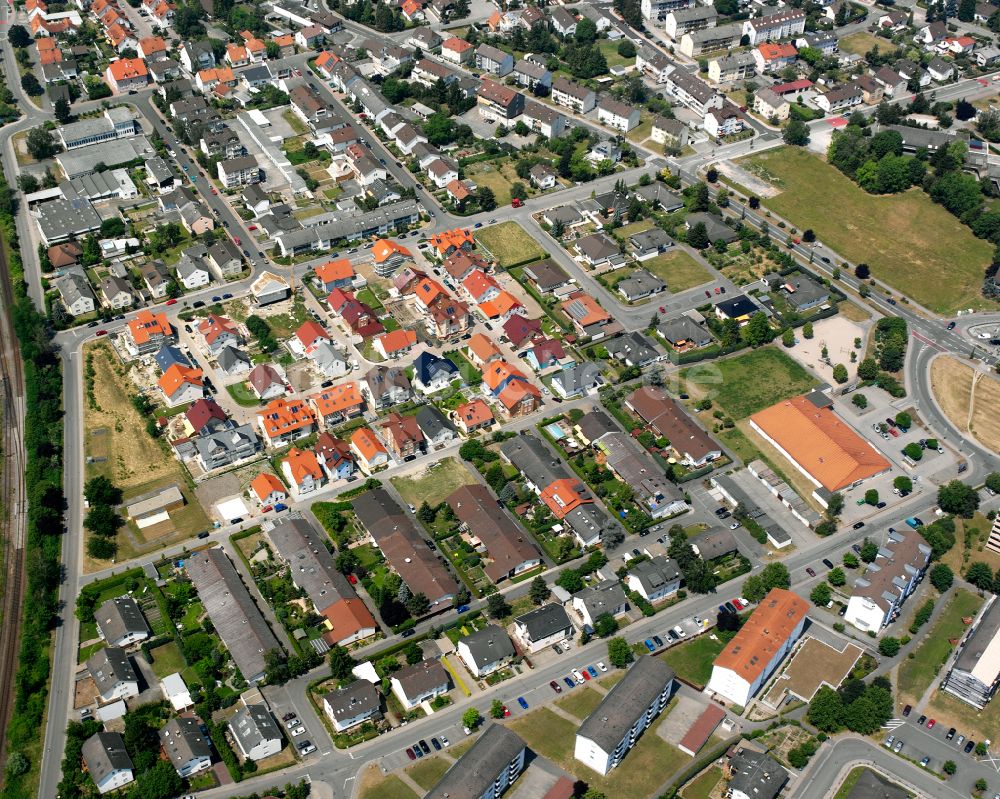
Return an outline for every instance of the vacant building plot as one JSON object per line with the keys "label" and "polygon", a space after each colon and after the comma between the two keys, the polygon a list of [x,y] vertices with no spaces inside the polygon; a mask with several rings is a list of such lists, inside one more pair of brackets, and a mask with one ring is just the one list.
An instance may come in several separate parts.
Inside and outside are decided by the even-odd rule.
{"label": "vacant building plot", "polygon": [[[982,298],[981,288],[984,270],[993,255],[990,243],[976,237],[960,221],[918,189],[887,196],[869,195],[843,174],[817,156],[799,148],[784,147],[743,160],[741,166],[782,190],[777,195],[762,200],[766,207],[784,217],[801,230],[812,228],[819,239],[849,261],[869,263],[873,275],[935,312],[949,314],[964,308],[997,308],[997,304]],[[943,265],[947,265],[947,280],[941,280]]]}
{"label": "vacant building plot", "polygon": [[836,689],[847,676],[862,654],[862,650],[854,644],[845,643],[840,650],[829,644],[812,637],[807,637],[762,699],[764,703],[776,709],[790,696],[808,703],[823,684]]}
{"label": "vacant building plot", "polygon": [[476,483],[470,471],[460,462],[454,458],[446,458],[410,476],[391,478],[391,482],[404,501],[418,507],[425,501],[433,507],[442,502],[459,487]]}
{"label": "vacant building plot", "polygon": [[478,244],[495,258],[501,268],[508,268],[544,258],[546,254],[543,248],[516,222],[510,221],[478,230],[474,235]]}
{"label": "vacant building plot", "polygon": [[642,263],[641,266],[666,282],[668,287],[668,291],[672,293],[679,293],[714,280],[714,276],[710,269],[685,250],[676,249],[672,252],[657,256]]}
{"label": "vacant building plot", "polygon": [[949,355],[942,355],[935,358],[931,367],[931,383],[936,400],[951,422],[964,433],[971,435],[985,447],[995,452],[1000,452],[1000,415],[995,414],[1000,400],[1000,381]]}

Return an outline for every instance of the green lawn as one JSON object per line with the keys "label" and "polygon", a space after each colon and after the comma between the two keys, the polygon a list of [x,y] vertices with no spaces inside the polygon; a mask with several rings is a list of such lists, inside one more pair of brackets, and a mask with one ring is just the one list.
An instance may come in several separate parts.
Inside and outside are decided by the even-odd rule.
{"label": "green lawn", "polygon": [[851,53],[863,56],[874,47],[879,47],[883,49],[891,48],[891,43],[887,40],[879,38],[865,31],[858,31],[842,38],[838,43],[840,50],[847,53]]}
{"label": "green lawn", "polygon": [[709,638],[712,633],[707,633],[690,641],[671,647],[660,657],[672,667],[679,677],[699,686],[706,686],[712,675],[712,662],[721,652],[732,635],[715,633],[716,639]]}
{"label": "green lawn", "polygon": [[992,256],[991,244],[973,236],[970,230],[918,188],[891,196],[870,196],[845,176],[812,153],[800,148],[784,147],[743,160],[744,167],[781,189],[780,194],[763,200],[764,205],[803,229],[812,228],[820,239],[850,261],[869,263],[873,275],[937,313],[950,314],[961,308],[997,308],[996,304],[983,299],[980,292],[984,271]]}
{"label": "green lawn", "polygon": [[683,799],[710,799],[711,793],[722,777],[722,772],[720,768],[712,765],[693,780],[685,785],[682,791]]}
{"label": "green lawn", "polygon": [[364,288],[356,294],[356,297],[359,301],[368,305],[376,312],[384,310],[384,306],[374,293],[370,288]]}
{"label": "green lawn", "polygon": [[672,252],[657,256],[641,263],[642,266],[665,281],[671,293],[679,293],[711,281],[715,278],[710,271],[687,252],[678,249]]}
{"label": "green lawn", "polygon": [[568,695],[560,699],[556,703],[561,709],[577,717],[582,721],[586,719],[601,702],[604,696],[596,690],[589,687],[571,690]]}
{"label": "green lawn", "polygon": [[510,204],[512,184],[494,163],[488,162],[482,162],[468,166],[465,171],[466,177],[474,181],[477,186],[486,186],[493,191],[497,206],[505,206]]}
{"label": "green lawn", "polygon": [[360,799],[418,799],[415,793],[398,777],[394,775],[390,775],[375,783],[360,792]]}
{"label": "green lawn", "polygon": [[436,784],[450,767],[450,763],[444,757],[438,756],[430,758],[425,758],[416,764],[411,766],[406,769],[408,776],[427,792]]}
{"label": "green lawn", "polygon": [[939,671],[947,660],[953,649],[949,639],[961,639],[967,629],[961,619],[966,616],[975,616],[984,599],[965,590],[959,589],[915,652],[913,658],[904,660],[899,668],[898,686],[900,695],[917,701],[934,681]]}
{"label": "green lawn", "polygon": [[601,40],[598,43],[598,48],[605,57],[609,69],[616,66],[630,66],[635,64],[635,58],[626,58],[618,53],[619,41]]}
{"label": "green lawn", "polygon": [[470,472],[456,458],[447,458],[440,461],[438,466],[411,477],[395,477],[390,480],[404,501],[418,507],[425,501],[433,506],[441,502],[455,490],[463,485],[472,485],[475,481]]}
{"label": "green lawn", "polygon": [[227,385],[226,389],[230,396],[242,407],[256,407],[260,405],[260,401],[247,385],[248,384],[240,382]]}
{"label": "green lawn", "polygon": [[481,229],[475,233],[476,241],[496,258],[502,268],[538,260],[547,256],[543,248],[516,222],[510,221]]}
{"label": "green lawn", "polygon": [[182,671],[186,665],[182,655],[176,643],[172,641],[150,650],[153,661],[151,665],[156,676],[161,679],[170,674]]}
{"label": "green lawn", "polygon": [[[718,382],[694,387],[695,395],[706,393],[735,419],[741,419],[787,398],[805,393],[817,384],[816,380],[800,365],[775,347],[770,346],[714,362],[719,374]],[[686,369],[680,374],[685,381],[691,374],[693,382],[699,373],[694,369]]]}

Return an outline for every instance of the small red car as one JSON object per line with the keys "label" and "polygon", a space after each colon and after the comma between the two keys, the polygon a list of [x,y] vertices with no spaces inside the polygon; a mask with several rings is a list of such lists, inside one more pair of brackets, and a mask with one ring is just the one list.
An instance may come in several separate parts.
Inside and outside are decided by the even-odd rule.
{"label": "small red car", "polygon": [[270,504],[263,507],[262,506],[261,512],[264,513],[269,512],[274,508]]}
{"label": "small red car", "polygon": [[719,287],[715,287],[715,294],[720,294],[721,292],[721,288]]}
{"label": "small red car", "polygon": [[589,681],[591,678],[590,674],[586,670],[582,670],[581,672],[583,677],[585,681]]}
{"label": "small red car", "polygon": [[659,308],[659,312],[662,313],[666,313],[666,310],[664,306],[660,306]]}
{"label": "small red car", "polygon": [[355,575],[350,573],[347,577],[349,581],[352,585],[356,585],[357,583],[357,579]]}
{"label": "small red car", "polygon": [[416,760],[415,756],[413,752],[410,748],[406,748],[405,752],[410,760]]}
{"label": "small red car", "polygon": [[511,204],[511,208],[518,208],[522,207],[523,203],[519,198],[513,198]]}
{"label": "small red car", "polygon": [[257,226],[255,225],[250,225],[248,228],[249,231],[253,231],[257,230]]}
{"label": "small red car", "polygon": [[173,305],[177,303],[177,299],[173,298],[170,299],[164,304],[168,306]]}
{"label": "small red car", "polygon": [[98,330],[97,330],[95,335],[98,336],[103,336],[107,335],[107,330],[102,329]]}
{"label": "small red car", "polygon": [[234,242],[237,246],[241,245],[241,239],[238,237],[234,237]]}
{"label": "small red car", "polygon": [[503,707],[503,711],[504,717],[509,717],[510,715],[510,711],[505,704]]}
{"label": "small red car", "polygon": [[218,193],[215,187],[213,187],[211,188],[211,192],[213,195],[217,195]]}
{"label": "small red car", "polygon": [[935,719],[932,719],[928,720],[927,725],[926,724],[927,729],[931,729],[935,726],[936,722],[936,720]]}

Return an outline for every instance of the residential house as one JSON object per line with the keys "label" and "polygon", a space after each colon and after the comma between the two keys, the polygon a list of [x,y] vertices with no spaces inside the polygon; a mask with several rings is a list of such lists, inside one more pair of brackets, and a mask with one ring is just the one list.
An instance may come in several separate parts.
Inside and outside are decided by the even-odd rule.
{"label": "residential house", "polygon": [[[743,34],[741,25],[737,23],[716,26],[688,31],[680,37],[679,51],[690,58],[694,58],[703,53],[716,52],[723,50],[731,50],[739,46]],[[680,77],[681,73],[690,78],[695,77],[684,70],[677,69],[671,74],[669,80],[674,80]]]}
{"label": "residential house", "polygon": [[605,96],[597,105],[598,119],[601,123],[622,131],[627,132],[638,126],[640,118],[639,109]]}
{"label": "residential house", "polygon": [[210,353],[217,354],[226,346],[240,346],[244,341],[236,323],[226,317],[211,313],[198,325],[198,331],[202,336],[206,346]]}
{"label": "residential house", "polygon": [[864,101],[863,90],[855,83],[849,83],[832,89],[824,94],[818,95],[815,100],[816,105],[827,113],[841,112],[859,105]]}
{"label": "residential house", "polygon": [[136,601],[130,596],[126,595],[104,601],[94,614],[98,633],[109,646],[119,648],[127,647],[149,638],[151,631]]}
{"label": "residential house", "polygon": [[250,491],[261,507],[273,506],[286,501],[288,495],[283,483],[274,475],[268,472],[261,472],[250,484]]}
{"label": "residential house", "polygon": [[514,619],[513,636],[529,654],[533,654],[559,642],[573,638],[574,628],[564,607],[556,603],[547,603]]}
{"label": "residential house", "polygon": [[854,582],[844,619],[861,630],[878,632],[898,617],[903,604],[922,579],[930,561],[930,547],[919,533],[907,529],[906,532],[892,531],[887,534],[876,558]]}
{"label": "residential house", "polygon": [[474,61],[476,57],[476,51],[474,46],[463,39],[453,36],[444,40],[441,45],[441,57],[446,60],[459,65],[467,65]]}
{"label": "residential house", "polygon": [[388,452],[384,446],[372,430],[366,427],[355,429],[350,438],[350,448],[363,472],[367,475],[371,475],[380,468],[387,466],[389,462]]}
{"label": "residential house", "polygon": [[371,409],[380,410],[403,403],[412,397],[411,385],[403,369],[395,367],[374,366],[365,376],[361,386]]}
{"label": "residential house", "polygon": [[689,136],[689,130],[685,124],[679,120],[662,117],[657,117],[653,123],[650,136],[654,142],[671,148],[680,149],[687,143]]}
{"label": "residential house", "polygon": [[81,750],[83,764],[101,795],[117,790],[134,781],[134,766],[127,752],[124,741],[120,733],[114,732],[99,731],[83,742]]}
{"label": "residential house", "polygon": [[[668,439],[670,447],[678,461],[689,468],[698,469],[721,457],[722,449],[693,419],[686,414],[680,405],[660,388],[653,386],[645,386],[632,392],[625,400],[625,407],[637,415],[656,435]],[[676,336],[693,337],[699,335],[701,328],[693,330],[688,329],[678,332]],[[691,341],[697,345],[701,340],[697,338],[685,338],[677,342]]]}
{"label": "residential house", "polygon": [[[524,95],[487,78],[483,78],[476,93],[478,106],[481,116],[486,119],[502,123],[520,116],[524,107]],[[458,177],[457,171],[453,178]]]}
{"label": "residential house", "polygon": [[521,119],[532,130],[548,138],[557,138],[562,136],[568,127],[566,117],[550,106],[526,99]]}
{"label": "residential house", "polygon": [[452,381],[463,379],[456,365],[449,359],[440,357],[428,351],[424,351],[414,360],[413,367],[414,371],[413,384],[422,394],[430,394],[443,390],[451,385]]}
{"label": "residential house", "polygon": [[202,731],[200,719],[188,716],[171,718],[159,731],[158,735],[162,749],[181,778],[187,779],[211,767],[211,748],[209,740]]}
{"label": "residential house", "polygon": [[257,455],[261,448],[259,440],[251,425],[246,424],[234,427],[226,427],[215,432],[204,434],[195,440],[198,461],[202,469],[207,472],[241,462]]}
{"label": "residential house", "polygon": [[746,80],[755,76],[757,69],[757,62],[754,53],[741,52],[719,57],[709,61],[708,75],[710,80],[715,83],[728,83]]}
{"label": "residential house", "polygon": [[174,331],[165,313],[154,313],[147,309],[142,309],[132,318],[127,321],[125,336],[129,349],[139,354],[145,354],[157,351],[164,343],[177,340]]}
{"label": "residential house", "polygon": [[628,599],[620,583],[616,580],[607,580],[587,587],[573,595],[571,602],[572,608],[579,617],[581,626],[593,629],[598,618],[606,614],[615,617],[622,615],[629,609]]}
{"label": "residential house", "polygon": [[287,399],[280,397],[270,401],[257,415],[257,422],[269,447],[277,447],[285,445],[314,431],[316,427],[314,415],[308,404],[300,399]]}
{"label": "residential house", "polygon": [[503,628],[495,625],[487,625],[481,629],[473,632],[459,639],[456,647],[458,655],[474,677],[479,678],[485,677],[507,666],[515,656],[515,649]]}
{"label": "residential house", "polygon": [[694,5],[690,7],[676,9],[667,14],[664,21],[664,29],[667,35],[677,43],[685,34],[692,31],[715,27],[718,21],[718,14],[713,6],[700,6]]}
{"label": "residential house", "polygon": [[260,401],[269,400],[284,395],[286,391],[284,378],[276,368],[269,364],[258,364],[249,374],[247,382]]}
{"label": "residential house", "polygon": [[597,96],[593,90],[567,79],[562,76],[558,76],[553,80],[551,88],[551,99],[558,105],[569,108],[579,114],[585,114],[594,109],[597,103]]}
{"label": "residential house", "polygon": [[390,680],[391,689],[405,710],[410,710],[447,693],[451,685],[449,674],[438,659],[421,661],[405,667],[393,673]]}
{"label": "residential house", "polygon": [[514,59],[512,55],[487,44],[482,44],[475,50],[475,68],[498,77],[503,77],[512,72],[514,68]]}
{"label": "residential house", "polygon": [[706,111],[703,127],[708,134],[716,140],[720,140],[725,137],[734,135],[742,131],[745,127],[745,121],[739,109],[731,103],[726,102],[719,108],[713,108]]}
{"label": "residential house", "polygon": [[235,713],[227,723],[229,734],[243,758],[256,761],[278,754],[282,748],[284,737],[265,703],[255,703],[246,705]]}
{"label": "residential house", "polygon": [[790,103],[769,88],[765,87],[757,90],[754,95],[753,112],[766,119],[781,122],[788,118],[790,113]]}
{"label": "residential house", "polygon": [[139,695],[138,678],[125,650],[119,647],[111,647],[107,646],[96,651],[86,661],[87,670],[95,684],[100,702],[107,703]]}
{"label": "residential house", "polygon": [[472,746],[444,775],[427,795],[433,797],[483,797],[487,799],[495,799],[503,794],[517,779],[524,768],[527,748],[524,741],[515,733],[500,724],[493,723],[489,725]]}
{"label": "residential house", "polygon": [[400,460],[404,460],[418,454],[424,450],[425,444],[423,434],[414,416],[406,416],[393,412],[388,414],[379,426],[383,439],[392,453]]}
{"label": "residential house", "polygon": [[110,275],[101,280],[100,288],[103,304],[111,309],[116,310],[132,307],[133,299],[131,285],[126,279]]}
{"label": "residential house", "polygon": [[531,91],[535,90],[539,86],[547,88],[551,85],[552,74],[545,66],[534,61],[522,58],[515,65],[512,73],[517,84]]}
{"label": "residential house", "polygon": [[119,59],[110,63],[105,73],[105,80],[116,94],[128,93],[145,88],[149,82],[149,73],[144,60],[139,58]]}
{"label": "residential house", "polygon": [[749,44],[754,47],[763,42],[771,42],[790,38],[805,31],[806,15],[803,10],[795,8],[786,8],[769,15],[749,19],[743,22],[743,35],[749,36]]}
{"label": "residential house", "polygon": [[327,431],[318,436],[314,451],[318,460],[326,473],[331,480],[337,480],[349,478],[353,475],[355,468],[354,458],[351,452],[349,444],[344,440],[335,438]]}
{"label": "residential house", "polygon": [[625,582],[629,589],[637,593],[651,604],[675,595],[680,588],[682,577],[677,561],[659,555],[648,560],[643,561],[630,568],[625,578]]}
{"label": "residential house", "polygon": [[636,302],[666,291],[667,285],[663,280],[644,269],[638,269],[616,285],[616,290],[630,303]]}
{"label": "residential house", "polygon": [[662,52],[651,47],[645,46],[639,48],[636,54],[635,68],[655,84],[663,84],[672,71],[677,68],[675,63]]}
{"label": "residential house", "polygon": [[572,322],[577,333],[595,340],[602,338],[607,334],[606,328],[613,318],[589,295],[583,292],[576,292],[560,304],[560,308],[566,313]]}
{"label": "residential house", "polygon": [[491,428],[495,420],[488,404],[481,399],[477,398],[456,408],[453,413],[456,424],[461,431],[467,435],[477,431]]}
{"label": "residential house", "polygon": [[660,360],[660,354],[651,340],[637,330],[627,334],[610,339],[605,345],[610,358],[628,367],[637,367],[641,368]]}
{"label": "residential house", "polygon": [[293,493],[298,497],[313,492],[324,485],[327,477],[314,452],[310,450],[301,450],[292,446],[282,463],[282,472]]}
{"label": "residential house", "polygon": [[158,380],[158,387],[163,395],[166,407],[173,407],[192,402],[203,396],[205,389],[202,370],[173,363]]}

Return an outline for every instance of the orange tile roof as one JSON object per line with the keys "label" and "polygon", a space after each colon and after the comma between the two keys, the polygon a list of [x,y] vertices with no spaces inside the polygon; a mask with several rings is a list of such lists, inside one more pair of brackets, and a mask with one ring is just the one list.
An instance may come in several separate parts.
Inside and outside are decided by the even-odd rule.
{"label": "orange tile roof", "polygon": [[300,485],[307,476],[311,476],[315,481],[323,478],[323,471],[313,451],[308,449],[304,451],[294,447],[289,450],[285,460],[288,465],[291,476],[296,485]]}
{"label": "orange tile roof", "polygon": [[200,71],[197,76],[203,83],[207,82],[216,81],[223,83],[233,82],[236,78],[231,67],[218,67]]}
{"label": "orange tile roof", "polygon": [[495,357],[502,356],[502,354],[498,347],[488,337],[481,333],[476,333],[468,340],[467,347],[472,354],[482,363],[486,363]]}
{"label": "orange tile roof", "polygon": [[147,343],[156,336],[171,336],[172,328],[165,313],[153,314],[149,309],[143,309],[132,319],[128,321],[129,332],[134,343],[139,346]]}
{"label": "orange tile roof", "polygon": [[228,318],[212,313],[197,326],[199,331],[205,339],[206,343],[210,345],[222,334],[227,332],[236,335],[238,331],[236,324]]}
{"label": "orange tile roof", "polygon": [[321,612],[330,624],[330,628],[323,636],[327,642],[333,644],[353,637],[363,630],[370,630],[378,628],[373,616],[363,602],[357,597],[340,599]]}
{"label": "orange tile roof", "polygon": [[191,384],[197,386],[203,386],[202,370],[185,366],[175,362],[163,373],[158,382],[159,387],[168,398],[185,384]]}
{"label": "orange tile roof", "polygon": [[443,42],[442,49],[446,49],[461,53],[466,51],[473,47],[471,43],[458,37],[450,37]]}
{"label": "orange tile roof", "polygon": [[837,491],[857,481],[876,475],[889,469],[891,464],[829,408],[820,408],[805,397],[798,397],[776,404],[751,416],[751,423],[771,439],[817,482],[829,491]]}
{"label": "orange tile roof", "polygon": [[809,610],[809,603],[794,593],[784,589],[774,588],[767,594],[736,635],[714,661],[712,665],[731,670],[748,683],[753,684],[785,643]]}
{"label": "orange tile roof", "polygon": [[[116,22],[107,27],[107,36],[111,43],[116,47],[126,40],[129,34],[122,25]],[[116,80],[121,79],[116,76]]]}
{"label": "orange tile roof", "polygon": [[248,59],[248,52],[246,48],[242,46],[234,44],[228,44],[226,50],[226,54],[230,61],[235,62],[243,61]]}
{"label": "orange tile roof", "polygon": [[274,492],[287,493],[283,483],[274,475],[266,472],[262,472],[251,482],[250,486],[254,493],[260,501],[264,501]]}
{"label": "orange tile roof", "polygon": [[554,481],[543,489],[539,498],[547,505],[557,519],[562,519],[569,513],[581,505],[593,501],[589,499],[584,499],[580,494],[577,489],[582,487],[578,479],[572,478],[565,478]]}
{"label": "orange tile roof", "polygon": [[490,276],[480,269],[475,269],[466,277],[462,284],[466,291],[474,298],[481,296],[490,288],[499,288],[497,282]]}
{"label": "orange tile roof", "polygon": [[[560,307],[579,326],[584,327],[601,322],[610,320],[611,316],[600,306],[594,298],[583,292],[577,292],[568,299],[561,303]],[[581,317],[567,311],[568,307],[577,303],[586,312]]]}
{"label": "orange tile roof", "polygon": [[387,259],[397,254],[407,258],[411,258],[412,254],[407,248],[391,240],[382,239],[376,242],[372,249],[374,260],[378,263],[382,263]]}
{"label": "orange tile roof", "polygon": [[330,51],[322,51],[316,59],[316,68],[327,68],[331,67],[340,61],[340,57]]}
{"label": "orange tile roof", "polygon": [[504,406],[509,411],[513,410],[523,399],[525,395],[531,395],[536,401],[540,399],[540,392],[538,388],[525,380],[512,380],[501,392],[497,398]]}
{"label": "orange tile roof", "polygon": [[381,346],[384,352],[388,355],[413,346],[416,342],[416,332],[404,329],[400,329],[377,336],[375,340],[381,342]]}
{"label": "orange tile roof", "polygon": [[39,52],[57,49],[58,46],[55,40],[45,38],[37,40],[36,45]]}
{"label": "orange tile roof", "polygon": [[365,461],[370,461],[380,453],[387,454],[386,449],[378,439],[370,428],[364,427],[356,429],[350,439],[352,445]]}
{"label": "orange tile roof", "polygon": [[61,63],[63,59],[63,55],[59,49],[39,50],[39,63],[42,65]]}
{"label": "orange tile roof", "polygon": [[412,16],[413,14],[422,10],[422,5],[414,0],[404,0],[401,8],[403,12],[409,16]]}
{"label": "orange tile roof", "polygon": [[263,428],[270,439],[300,429],[310,427],[314,421],[314,415],[306,403],[300,400],[288,400],[280,396],[268,403],[259,413]]}
{"label": "orange tile roof", "polygon": [[524,378],[524,374],[519,370],[504,360],[499,360],[488,364],[483,371],[483,380],[487,387],[494,390],[507,379],[511,377],[519,377]]}
{"label": "orange tile roof", "polygon": [[765,61],[770,61],[781,58],[790,58],[796,56],[797,51],[793,44],[784,43],[786,44],[778,43],[766,42],[759,45],[758,49]]}
{"label": "orange tile roof", "polygon": [[458,228],[453,230],[433,235],[428,239],[430,243],[440,254],[444,255],[452,247],[458,249],[467,244],[474,244],[474,240],[469,229]]}
{"label": "orange tile roof", "polygon": [[144,77],[149,74],[143,59],[121,59],[113,62],[109,66],[109,70],[115,81],[119,81],[139,77]]}
{"label": "orange tile roof", "polygon": [[280,47],[286,47],[294,45],[294,37],[289,34],[278,36],[273,38],[273,41]]}
{"label": "orange tile roof", "polygon": [[439,297],[446,294],[442,286],[431,278],[425,278],[416,282],[413,288],[413,292],[416,297],[425,307],[430,305]]}
{"label": "orange tile roof", "polygon": [[245,40],[246,47],[250,53],[259,53],[266,50],[266,44],[261,40],[252,36]]}
{"label": "orange tile roof", "polygon": [[154,36],[149,36],[140,40],[139,44],[142,49],[143,54],[147,57],[154,53],[161,52],[165,52],[167,49],[166,43],[162,37]]}
{"label": "orange tile roof", "polygon": [[479,305],[480,311],[489,318],[493,319],[503,315],[515,308],[521,306],[521,303],[507,291],[501,291],[499,295],[489,301]]}
{"label": "orange tile roof", "polygon": [[295,334],[296,338],[301,342],[304,347],[311,347],[318,339],[325,339],[329,340],[329,335],[325,329],[317,322],[313,320],[309,320],[302,324]]}
{"label": "orange tile roof", "polygon": [[324,417],[334,413],[343,412],[362,405],[363,399],[356,382],[346,382],[323,390],[316,394],[310,396],[311,401],[319,414]]}
{"label": "orange tile roof", "polygon": [[455,199],[460,201],[466,199],[471,196],[471,193],[465,185],[459,179],[454,179],[447,184],[447,190]]}
{"label": "orange tile roof", "polygon": [[476,399],[460,406],[456,410],[457,418],[464,424],[466,428],[471,428],[494,420],[494,416],[486,402],[481,399]]}

